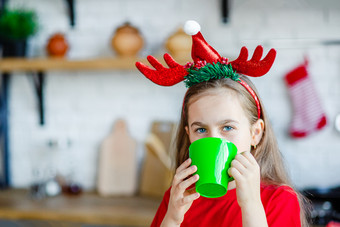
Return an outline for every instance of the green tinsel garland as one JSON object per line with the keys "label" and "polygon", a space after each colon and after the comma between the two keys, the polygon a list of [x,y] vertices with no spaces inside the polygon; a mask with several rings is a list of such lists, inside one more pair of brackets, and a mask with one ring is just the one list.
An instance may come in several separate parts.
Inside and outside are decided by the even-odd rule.
{"label": "green tinsel garland", "polygon": [[232,67],[229,63],[228,65],[218,62],[216,63],[208,63],[203,67],[199,69],[198,69],[193,66],[187,70],[189,73],[185,78],[184,82],[187,88],[199,83],[208,81],[214,79],[230,78],[235,81],[240,81],[239,76],[235,71],[233,71]]}

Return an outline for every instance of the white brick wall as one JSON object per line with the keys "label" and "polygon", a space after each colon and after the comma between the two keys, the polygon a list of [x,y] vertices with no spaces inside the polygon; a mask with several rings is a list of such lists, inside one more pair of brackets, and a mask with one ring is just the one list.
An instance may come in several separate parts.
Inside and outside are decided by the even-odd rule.
{"label": "white brick wall", "polygon": [[[258,1],[252,0],[232,1],[230,24],[221,24],[219,1],[189,0],[182,1],[132,0],[76,0],[76,26],[73,30],[69,26],[65,1],[23,0],[10,0],[11,5],[23,5],[38,10],[42,29],[31,41],[30,56],[38,56],[45,55],[44,46],[50,34],[59,31],[66,33],[71,46],[69,58],[81,58],[114,55],[109,45],[112,34],[117,27],[128,20],[140,29],[146,41],[146,46],[141,54],[156,54],[164,51],[163,45],[166,38],[172,33],[187,19],[194,19],[200,22],[204,34],[208,42],[227,57],[235,57],[242,45],[247,45],[252,51],[257,44],[263,44],[267,52],[271,46],[277,48],[278,52],[277,60],[269,74],[265,78],[253,79],[259,90],[271,119],[294,183],[299,187],[312,186],[331,186],[340,184],[340,134],[335,131],[333,125],[336,114],[340,112],[340,46],[320,46],[320,39],[340,39],[340,1],[298,1],[290,0],[274,1],[266,0]],[[116,119],[123,117],[127,120],[129,131],[139,144],[138,152],[141,160],[143,153],[142,144],[153,120],[178,120],[182,99],[185,89],[183,84],[168,88],[159,87],[152,84],[135,71],[91,72],[48,72],[46,84],[46,126],[39,126],[36,99],[31,80],[22,74],[16,74],[11,81],[10,118],[11,177],[14,187],[27,187],[32,179],[32,167],[48,163],[51,157],[61,170],[66,166],[57,163],[64,158],[62,153],[48,155],[44,144],[49,137],[61,139],[71,137],[74,144],[69,157],[76,158],[75,169],[78,174],[76,178],[88,189],[95,187],[96,168],[99,145],[110,130]],[[303,61],[305,54],[310,60],[310,75],[316,86],[330,123],[327,128],[305,139],[293,140],[287,134],[292,113],[291,105],[283,78],[285,73]]]}

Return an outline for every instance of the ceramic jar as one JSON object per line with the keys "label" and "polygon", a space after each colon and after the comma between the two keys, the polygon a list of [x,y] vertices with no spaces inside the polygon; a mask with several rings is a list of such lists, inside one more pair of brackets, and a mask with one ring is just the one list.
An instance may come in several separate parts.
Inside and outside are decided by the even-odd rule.
{"label": "ceramic jar", "polygon": [[186,57],[190,56],[191,52],[192,40],[191,36],[187,35],[181,27],[180,29],[179,29],[167,39],[165,46],[170,53],[171,55],[181,57]]}
{"label": "ceramic jar", "polygon": [[128,23],[128,22],[117,28],[113,37],[111,41],[111,45],[114,51],[120,56],[130,57],[134,57],[137,56],[138,52],[143,48],[144,42],[142,37],[138,29],[132,26]]}
{"label": "ceramic jar", "polygon": [[64,35],[60,33],[56,33],[49,38],[48,43],[46,47],[46,50],[49,56],[54,57],[64,57],[66,54],[69,48],[67,41]]}

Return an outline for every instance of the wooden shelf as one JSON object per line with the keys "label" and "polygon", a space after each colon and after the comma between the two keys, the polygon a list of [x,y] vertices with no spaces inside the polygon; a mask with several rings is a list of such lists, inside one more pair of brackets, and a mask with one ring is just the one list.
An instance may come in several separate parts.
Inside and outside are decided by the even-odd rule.
{"label": "wooden shelf", "polygon": [[[101,58],[77,60],[76,59],[72,60],[67,58],[4,58],[0,59],[0,71],[2,75],[9,78],[10,74],[16,71],[30,72],[34,80],[34,84],[38,99],[40,125],[45,125],[44,110],[44,92],[45,74],[49,71],[83,71],[94,70],[98,71],[107,70],[136,70],[135,62],[139,61],[148,64],[146,57],[142,58],[126,57],[118,57],[112,58]],[[191,59],[182,56],[174,57],[177,62],[183,65]],[[162,57],[156,57],[165,67],[167,67]]]}
{"label": "wooden shelf", "polygon": [[38,220],[61,221],[75,222],[87,224],[129,226],[150,226],[157,209],[161,200],[139,197],[101,197],[95,193],[84,193],[78,196],[69,196],[61,195],[56,197],[52,197],[40,200],[33,200],[30,198],[27,190],[19,190],[9,189],[11,190],[0,191],[0,219],[10,219],[14,220],[21,219]]}
{"label": "wooden shelf", "polygon": [[[75,70],[79,71],[86,70],[117,70],[136,69],[135,64],[136,60],[147,64],[146,58],[141,58],[125,57],[115,58],[97,58],[95,59],[73,60],[65,58],[6,58],[0,59],[0,71],[4,72],[21,71],[41,71],[64,70]],[[190,60],[188,58],[178,57],[180,58],[175,58],[180,64],[184,64]],[[165,66],[167,65],[164,62],[162,57],[157,57]]]}

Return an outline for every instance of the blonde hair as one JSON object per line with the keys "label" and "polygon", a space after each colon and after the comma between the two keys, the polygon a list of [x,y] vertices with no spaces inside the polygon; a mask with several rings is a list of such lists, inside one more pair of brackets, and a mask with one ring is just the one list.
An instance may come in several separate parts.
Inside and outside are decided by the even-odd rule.
{"label": "blonde hair", "polygon": [[[205,94],[214,90],[223,88],[232,90],[236,93],[251,125],[255,123],[258,120],[257,109],[254,99],[246,89],[239,83],[228,78],[224,78],[200,83],[193,86],[188,89],[183,101],[183,107],[180,122],[178,126],[177,133],[175,140],[176,162],[176,169],[189,157],[188,150],[190,143],[189,138],[184,128],[188,125],[188,108],[194,98],[196,99]],[[257,91],[251,81],[246,77],[241,75],[240,78],[250,86],[254,91],[259,99],[261,111],[261,118],[264,122],[265,127],[262,138],[256,148],[251,150],[251,152],[257,161],[260,167],[261,182],[264,184],[279,185],[288,185],[293,188],[290,180],[288,176],[284,165],[282,156],[269,120]],[[300,193],[296,192],[300,205],[301,214],[300,212],[302,226],[308,226],[308,222],[306,218],[306,200]]]}

